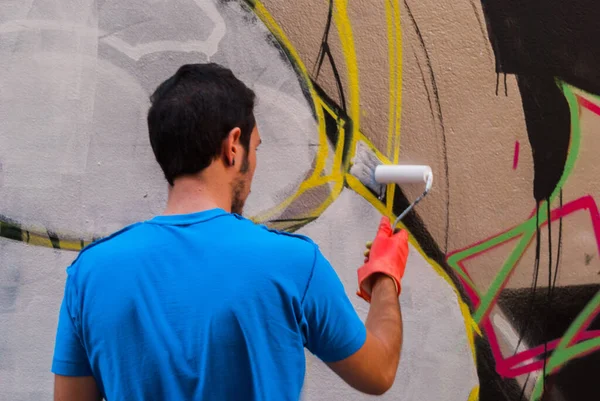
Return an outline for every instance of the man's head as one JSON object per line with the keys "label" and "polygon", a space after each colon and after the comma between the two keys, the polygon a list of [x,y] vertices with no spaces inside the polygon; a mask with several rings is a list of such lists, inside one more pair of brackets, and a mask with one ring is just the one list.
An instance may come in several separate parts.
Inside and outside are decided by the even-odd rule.
{"label": "man's head", "polygon": [[232,192],[232,212],[241,213],[245,201],[250,191],[250,187],[256,165],[256,148],[260,142],[254,116],[255,94],[228,69],[213,63],[207,64],[190,64],[181,66],[178,71],[159,86],[150,98],[152,104],[148,113],[147,120],[151,145],[156,159],[162,169],[169,184],[175,186],[178,179],[188,176],[200,176],[209,168],[223,180],[222,185],[228,185]]}

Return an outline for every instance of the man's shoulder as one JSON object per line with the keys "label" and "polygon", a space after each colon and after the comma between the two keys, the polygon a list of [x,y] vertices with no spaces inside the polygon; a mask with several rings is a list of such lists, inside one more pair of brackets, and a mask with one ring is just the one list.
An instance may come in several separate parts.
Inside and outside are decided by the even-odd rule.
{"label": "man's shoulder", "polygon": [[136,243],[137,234],[144,222],[137,222],[124,227],[104,237],[95,240],[80,250],[77,256],[67,270],[71,273],[75,267],[79,267],[90,262],[95,262],[101,260],[110,260],[115,258],[115,253]]}
{"label": "man's shoulder", "polygon": [[271,227],[265,224],[257,223],[243,217],[237,216],[240,220],[245,221],[249,228],[250,232],[255,234],[257,241],[259,241],[266,247],[273,249],[278,249],[284,252],[291,252],[294,254],[302,253],[313,259],[315,254],[318,249],[318,245],[309,237],[298,233],[285,231]]}
{"label": "man's shoulder", "polygon": [[250,224],[257,230],[265,234],[272,239],[284,241],[296,244],[302,244],[307,245],[316,246],[316,243],[309,237],[298,233],[281,230],[277,229],[273,227],[269,227],[267,224],[255,222],[243,217],[236,215],[237,218]]}
{"label": "man's shoulder", "polygon": [[283,241],[288,241],[291,243],[299,245],[309,245],[312,247],[317,245],[310,237],[293,232],[284,231],[269,227],[265,225],[259,225],[260,228],[270,233],[276,238]]}

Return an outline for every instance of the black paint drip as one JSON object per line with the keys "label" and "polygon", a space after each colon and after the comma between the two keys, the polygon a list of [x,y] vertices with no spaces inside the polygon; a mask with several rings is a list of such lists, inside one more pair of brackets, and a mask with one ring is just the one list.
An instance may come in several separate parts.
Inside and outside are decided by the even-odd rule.
{"label": "black paint drip", "polygon": [[[544,388],[542,399],[543,400],[550,396],[552,389],[552,380],[547,375],[547,360],[550,355],[548,352],[548,342],[552,340],[555,335],[553,327],[553,309],[554,296],[560,261],[562,242],[562,215],[559,219],[557,255],[555,264],[553,260],[552,225],[550,199],[548,197],[545,201],[548,206],[547,211],[548,239],[548,278],[545,305],[536,305],[538,297],[536,293],[537,289],[539,274],[541,254],[541,235],[539,205],[536,211],[536,242],[534,268],[531,288],[529,294],[529,305],[524,327],[520,334],[518,343],[513,354],[516,354],[520,345],[525,338],[529,338],[532,343],[536,341],[536,335],[529,332],[534,320],[539,309],[543,307],[543,333],[540,337],[544,344],[542,377]],[[526,387],[530,378],[529,374],[523,386],[519,400],[523,399]],[[563,204],[563,194],[561,189],[559,196],[559,211]]]}
{"label": "black paint drip", "polygon": [[545,331],[546,333],[544,341],[544,346],[543,365],[542,376],[544,389],[543,393],[547,395],[547,361],[549,356],[547,347],[549,339],[548,337],[550,321],[552,317],[552,289],[553,282],[552,275],[553,271],[552,258],[552,229],[550,200],[549,197],[546,201],[548,206],[547,208],[548,238],[548,246],[549,250],[548,253],[549,257],[548,272],[548,278],[547,299],[545,311]]}
{"label": "black paint drip", "polygon": [[531,145],[534,165],[534,182],[533,195],[538,204],[544,200],[549,198],[555,190],[563,174],[569,150],[570,136],[570,115],[569,106],[563,94],[557,85],[553,77],[547,76],[517,76],[518,85],[520,90],[527,129],[528,138]]}

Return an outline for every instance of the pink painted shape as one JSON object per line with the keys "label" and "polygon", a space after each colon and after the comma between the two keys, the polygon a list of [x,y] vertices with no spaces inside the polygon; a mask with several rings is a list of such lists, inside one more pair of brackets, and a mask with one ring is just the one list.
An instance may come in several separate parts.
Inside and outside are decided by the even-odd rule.
{"label": "pink painted shape", "polygon": [[513,170],[516,170],[518,165],[519,159],[520,148],[520,144],[518,140],[516,141],[515,142],[514,152],[513,163]]}
{"label": "pink painted shape", "polygon": [[[496,362],[496,370],[502,376],[512,378],[541,369],[543,365],[543,360],[535,361],[523,366],[517,366],[526,361],[544,354],[544,345],[537,346],[506,358],[502,354],[495,330],[490,320],[486,317],[481,326],[487,337]],[[578,211],[585,210],[589,211],[596,240],[599,254],[600,254],[600,212],[596,203],[591,195],[587,195],[564,205],[560,208],[551,211],[550,220],[554,221]],[[590,317],[575,336],[569,346],[581,341],[591,338],[600,337],[600,330],[586,331],[589,325],[600,311],[599,307]],[[480,302],[477,289],[470,286],[466,281],[461,278],[469,297],[476,308]],[[462,262],[482,254],[507,242],[514,240],[523,234],[483,251],[456,262],[465,275],[470,276]],[[560,340],[560,338],[547,343],[547,349],[551,350],[555,348]],[[475,246],[481,244],[484,240],[460,250],[452,251],[450,255]],[[490,238],[504,234],[507,230]],[[505,283],[509,279],[510,275],[506,278]],[[547,221],[541,225],[547,225]]]}
{"label": "pink painted shape", "polygon": [[584,107],[598,115],[600,115],[600,106],[592,102],[587,99],[580,96],[577,96],[578,103],[583,107]]}

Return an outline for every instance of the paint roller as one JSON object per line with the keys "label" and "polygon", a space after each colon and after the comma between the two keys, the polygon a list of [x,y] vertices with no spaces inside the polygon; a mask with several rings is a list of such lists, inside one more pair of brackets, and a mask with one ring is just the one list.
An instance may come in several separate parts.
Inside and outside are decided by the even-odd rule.
{"label": "paint roller", "polygon": [[377,165],[374,171],[374,180],[380,184],[395,184],[399,185],[406,184],[414,184],[425,183],[425,191],[403,211],[396,219],[392,226],[395,230],[397,225],[402,219],[408,213],[428,194],[432,187],[433,175],[431,168],[426,165]]}

